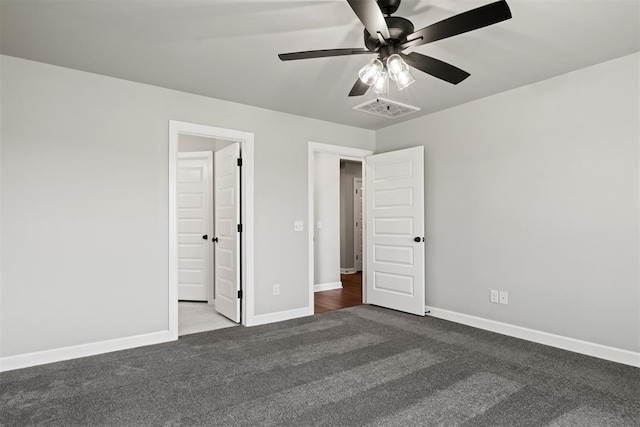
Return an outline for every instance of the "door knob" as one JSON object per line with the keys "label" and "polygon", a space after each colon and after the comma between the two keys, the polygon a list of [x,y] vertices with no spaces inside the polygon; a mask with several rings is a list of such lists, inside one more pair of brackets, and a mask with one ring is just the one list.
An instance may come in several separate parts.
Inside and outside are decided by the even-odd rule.
{"label": "door knob", "polygon": [[422,237],[415,237],[414,240],[415,242],[419,242],[424,241],[424,237],[420,238]]}
{"label": "door knob", "polygon": [[208,235],[206,234],[202,236],[203,241],[204,240],[208,240]]}

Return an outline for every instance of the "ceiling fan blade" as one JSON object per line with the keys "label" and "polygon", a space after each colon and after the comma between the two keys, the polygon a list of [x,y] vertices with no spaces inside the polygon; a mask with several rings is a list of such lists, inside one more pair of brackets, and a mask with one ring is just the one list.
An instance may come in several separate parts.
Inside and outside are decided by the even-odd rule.
{"label": "ceiling fan blade", "polygon": [[360,48],[346,48],[342,49],[334,49],[320,50],[296,52],[280,54],[277,56],[283,61],[305,59],[316,58],[340,56],[363,54],[374,54],[375,52]]}
{"label": "ceiling fan blade", "polygon": [[512,18],[510,9],[506,1],[501,0],[454,16],[438,22],[415,32],[407,36],[407,42],[402,45],[403,48],[414,47],[453,36],[484,27]]}
{"label": "ceiling fan blade", "polygon": [[447,63],[431,57],[414,52],[407,54],[400,54],[407,64],[419,70],[438,78],[453,84],[458,84],[471,75],[468,72]]}
{"label": "ceiling fan blade", "polygon": [[364,83],[358,78],[350,92],[348,96],[352,97],[353,96],[361,96],[365,94],[368,90],[369,86]]}
{"label": "ceiling fan blade", "polygon": [[385,40],[390,38],[389,30],[382,12],[376,0],[347,0],[354,12],[370,34],[376,36],[379,32]]}

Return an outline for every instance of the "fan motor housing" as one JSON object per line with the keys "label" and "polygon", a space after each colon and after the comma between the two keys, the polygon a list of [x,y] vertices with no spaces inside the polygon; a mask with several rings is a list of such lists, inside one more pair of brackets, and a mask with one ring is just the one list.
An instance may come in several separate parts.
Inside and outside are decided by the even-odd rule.
{"label": "fan motor housing", "polygon": [[383,14],[390,15],[396,12],[400,5],[401,0],[377,0],[377,2]]}
{"label": "fan motor housing", "polygon": [[[398,44],[404,41],[408,35],[414,32],[414,25],[407,19],[400,17],[384,17],[389,30],[390,38],[385,41],[390,44]],[[371,35],[365,28],[364,33],[364,40],[366,48],[371,51],[376,51],[380,48],[381,43],[377,36],[378,35]]]}

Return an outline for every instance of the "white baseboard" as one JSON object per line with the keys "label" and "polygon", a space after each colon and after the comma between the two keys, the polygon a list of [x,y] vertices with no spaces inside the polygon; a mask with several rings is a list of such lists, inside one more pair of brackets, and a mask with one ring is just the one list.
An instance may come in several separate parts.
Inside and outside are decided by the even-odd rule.
{"label": "white baseboard", "polygon": [[531,329],[451,311],[425,306],[425,313],[430,316],[502,334],[562,349],[640,368],[640,353],[580,340]]}
{"label": "white baseboard", "polygon": [[332,282],[328,283],[316,284],[314,286],[314,292],[324,291],[336,289],[340,289],[343,287],[341,281],[337,281],[339,282]]}
{"label": "white baseboard", "polygon": [[341,274],[353,274],[357,273],[357,272],[356,268],[341,268],[340,271]]}
{"label": "white baseboard", "polygon": [[95,355],[138,347],[173,341],[177,339],[169,330],[152,333],[79,345],[4,357],[0,358],[0,372],[24,368],[83,357]]}
{"label": "white baseboard", "polygon": [[304,307],[306,308],[295,309],[284,311],[253,316],[246,326],[255,326],[272,323],[288,320],[301,317],[311,316],[315,313],[313,307]]}

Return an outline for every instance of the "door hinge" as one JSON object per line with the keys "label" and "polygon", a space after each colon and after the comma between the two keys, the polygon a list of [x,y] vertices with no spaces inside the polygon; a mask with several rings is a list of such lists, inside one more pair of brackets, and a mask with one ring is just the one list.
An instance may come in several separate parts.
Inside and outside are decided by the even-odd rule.
{"label": "door hinge", "polygon": [[241,233],[243,230],[242,224],[238,224],[237,227],[237,231]]}
{"label": "door hinge", "polygon": [[243,294],[242,290],[238,290],[238,299],[242,299],[243,298]]}
{"label": "door hinge", "polygon": [[243,163],[242,160],[242,158],[238,158],[237,161],[237,166],[241,167]]}

